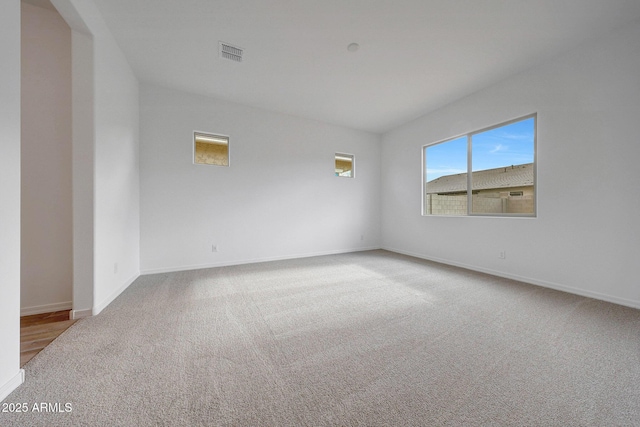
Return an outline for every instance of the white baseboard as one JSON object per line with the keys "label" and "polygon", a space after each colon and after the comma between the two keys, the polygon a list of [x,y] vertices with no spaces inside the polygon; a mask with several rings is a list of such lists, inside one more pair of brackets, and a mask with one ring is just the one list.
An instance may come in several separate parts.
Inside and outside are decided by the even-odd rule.
{"label": "white baseboard", "polygon": [[103,310],[121,294],[125,290],[138,278],[140,274],[136,273],[130,278],[119,288],[115,291],[108,297],[104,300],[98,304],[94,306],[91,312],[93,316],[97,315]]}
{"label": "white baseboard", "polygon": [[167,268],[155,268],[142,270],[140,275],[145,275],[163,273],[211,268],[248,264],[285,260],[339,254],[365,251],[381,249],[378,245],[374,247],[366,247],[343,250],[321,252],[301,254],[273,257],[269,257],[222,262],[206,264],[190,265],[186,265]]}
{"label": "white baseboard", "polygon": [[0,386],[0,402],[6,398],[17,388],[24,382],[25,378],[25,373],[24,369],[19,369],[17,373],[6,383]]}
{"label": "white baseboard", "polygon": [[73,320],[77,320],[82,318],[91,317],[92,315],[92,309],[85,309],[81,310],[71,310],[70,315],[70,319]]}
{"label": "white baseboard", "polygon": [[36,306],[34,306],[21,308],[20,315],[21,316],[33,315],[38,314],[56,312],[56,311],[71,310],[72,308],[72,301],[63,302]]}
{"label": "white baseboard", "polygon": [[582,296],[604,301],[633,308],[640,309],[640,301],[632,300],[577,288],[556,283],[512,274],[476,266],[469,265],[449,260],[425,255],[388,247],[383,247],[382,249],[393,252],[440,263],[454,266],[495,276],[502,277],[534,285],[552,289]]}

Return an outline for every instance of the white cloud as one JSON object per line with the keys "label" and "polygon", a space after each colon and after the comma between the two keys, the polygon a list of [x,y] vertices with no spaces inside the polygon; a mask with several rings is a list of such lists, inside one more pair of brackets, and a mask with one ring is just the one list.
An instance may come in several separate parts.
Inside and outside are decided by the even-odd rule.
{"label": "white cloud", "polygon": [[499,136],[502,138],[506,139],[519,141],[522,140],[532,140],[532,134],[526,133],[514,133],[504,132]]}
{"label": "white cloud", "polygon": [[502,151],[507,151],[509,147],[501,144],[497,144],[490,152],[490,153],[494,153]]}

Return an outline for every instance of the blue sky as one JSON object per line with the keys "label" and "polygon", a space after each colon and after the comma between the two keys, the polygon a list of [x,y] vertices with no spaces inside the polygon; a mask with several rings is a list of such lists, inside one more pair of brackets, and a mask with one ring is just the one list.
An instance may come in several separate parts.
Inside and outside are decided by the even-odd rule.
{"label": "blue sky", "polygon": [[[534,117],[472,135],[472,167],[475,171],[528,163],[532,163],[534,159]],[[463,136],[446,142],[426,147],[427,182],[441,176],[467,172],[467,137]]]}

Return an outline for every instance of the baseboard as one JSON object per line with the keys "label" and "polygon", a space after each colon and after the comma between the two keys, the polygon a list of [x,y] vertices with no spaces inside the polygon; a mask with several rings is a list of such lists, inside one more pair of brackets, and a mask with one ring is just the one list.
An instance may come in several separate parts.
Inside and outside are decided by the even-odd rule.
{"label": "baseboard", "polygon": [[37,306],[25,307],[21,308],[20,315],[21,316],[36,315],[34,314],[49,313],[59,311],[68,310],[72,310],[72,301],[48,304]]}
{"label": "baseboard", "polygon": [[130,278],[119,288],[111,294],[111,295],[101,302],[93,307],[91,314],[94,316],[99,314],[103,310],[121,294],[125,290],[138,278],[140,274],[136,273]]}
{"label": "baseboard", "polygon": [[640,301],[632,300],[596,292],[581,289],[552,282],[512,274],[457,262],[449,260],[401,250],[396,248],[383,247],[384,250],[410,256],[417,258],[436,262],[488,274],[495,276],[502,277],[530,284],[586,297],[608,302],[633,308],[640,309]]}
{"label": "baseboard", "polygon": [[17,373],[7,382],[0,387],[0,402],[6,398],[17,388],[24,382],[25,378],[25,373],[24,369],[19,369]]}
{"label": "baseboard", "polygon": [[82,310],[71,310],[70,315],[70,320],[76,320],[92,316],[92,309],[84,309]]}
{"label": "baseboard", "polygon": [[276,261],[304,258],[319,256],[334,255],[338,254],[358,252],[381,249],[378,245],[374,247],[366,247],[341,250],[320,252],[300,254],[290,255],[275,257],[268,257],[252,259],[247,259],[206,264],[190,265],[186,265],[167,268],[151,269],[146,269],[141,271],[141,275],[165,273],[212,268],[248,264]]}

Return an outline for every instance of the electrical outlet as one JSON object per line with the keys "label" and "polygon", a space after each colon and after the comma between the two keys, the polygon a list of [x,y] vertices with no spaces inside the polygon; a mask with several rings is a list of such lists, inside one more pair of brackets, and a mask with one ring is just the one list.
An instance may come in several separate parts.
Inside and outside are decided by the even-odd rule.
{"label": "electrical outlet", "polygon": [[502,250],[504,251],[500,251],[498,257],[500,259],[506,259],[506,251]]}
{"label": "electrical outlet", "polygon": [[359,240],[363,241],[364,239],[364,234],[361,234],[361,239]]}
{"label": "electrical outlet", "polygon": [[118,263],[114,263],[114,274],[117,274],[118,272]]}
{"label": "electrical outlet", "polygon": [[212,252],[218,252],[218,248],[217,245],[212,245]]}

